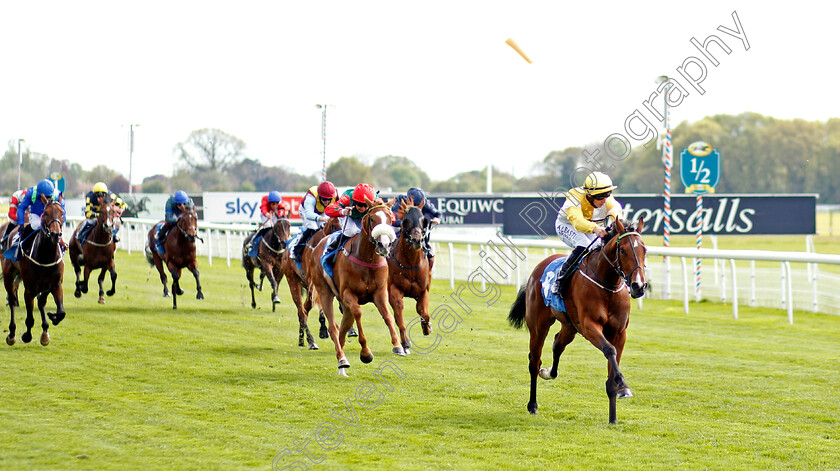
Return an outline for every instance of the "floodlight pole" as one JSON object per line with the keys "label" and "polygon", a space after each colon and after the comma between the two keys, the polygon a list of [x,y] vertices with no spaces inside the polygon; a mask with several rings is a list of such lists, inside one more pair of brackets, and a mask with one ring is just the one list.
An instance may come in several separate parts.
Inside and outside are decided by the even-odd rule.
{"label": "floodlight pole", "polygon": [[133,162],[134,135],[134,130],[132,129],[136,126],[139,126],[139,124],[130,124],[129,127],[130,138],[129,147],[129,175],[128,179],[129,185],[129,195],[133,194],[133,182],[132,178]]}
{"label": "floodlight pole", "polygon": [[16,192],[21,189],[21,183],[22,161],[22,148],[21,144],[26,141],[20,137],[18,140],[18,154],[19,158],[18,165],[18,173],[17,186],[14,191]]}

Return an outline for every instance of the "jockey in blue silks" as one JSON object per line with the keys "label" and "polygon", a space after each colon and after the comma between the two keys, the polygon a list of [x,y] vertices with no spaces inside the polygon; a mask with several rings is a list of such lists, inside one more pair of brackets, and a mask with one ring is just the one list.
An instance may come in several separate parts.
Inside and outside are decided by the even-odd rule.
{"label": "jockey in blue silks", "polygon": [[[65,209],[64,200],[60,197],[60,193],[52,181],[48,179],[43,179],[37,185],[28,189],[18,205],[17,218],[16,222],[18,226],[22,226],[20,240],[23,240],[35,231],[41,229],[41,217],[44,212],[46,206],[51,200],[60,202],[63,211]],[[29,223],[25,225],[25,216],[28,208],[29,212]]]}

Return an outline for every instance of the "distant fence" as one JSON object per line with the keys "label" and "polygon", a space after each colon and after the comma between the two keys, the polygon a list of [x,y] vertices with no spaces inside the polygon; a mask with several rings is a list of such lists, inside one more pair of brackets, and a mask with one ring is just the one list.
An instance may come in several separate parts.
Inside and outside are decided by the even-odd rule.
{"label": "distant fence", "polygon": [[[653,288],[645,297],[651,299],[683,299],[685,313],[689,313],[689,299],[694,293],[694,264],[696,257],[712,261],[704,269],[702,289],[704,298],[732,304],[733,318],[738,318],[738,305],[780,308],[787,311],[788,321],[793,323],[793,308],[840,315],[840,275],[820,270],[819,264],[840,265],[840,255],[801,252],[743,251],[649,246],[646,271]],[[433,271],[434,279],[448,279],[453,290],[456,281],[477,280],[472,276],[480,267],[486,274],[497,274],[489,281],[517,287],[522,286],[536,265],[551,253],[568,253],[568,248],[560,242],[552,240],[508,238],[499,233],[493,238],[484,236],[432,234],[437,255]],[[232,261],[240,260],[243,240],[255,229],[254,225],[239,225],[200,223],[199,231],[203,241],[197,244],[197,255],[208,257],[209,265],[221,259],[230,267]],[[119,249],[130,251],[144,251],[148,232],[158,220],[125,218],[120,234]],[[77,218],[71,218],[67,225],[75,228]],[[482,276],[482,285],[488,281]]]}

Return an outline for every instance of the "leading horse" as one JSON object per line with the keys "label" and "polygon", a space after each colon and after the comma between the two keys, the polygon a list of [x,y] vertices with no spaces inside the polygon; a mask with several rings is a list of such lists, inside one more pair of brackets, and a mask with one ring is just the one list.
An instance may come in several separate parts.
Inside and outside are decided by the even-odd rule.
{"label": "leading horse", "polygon": [[[619,365],[625,343],[630,311],[630,297],[637,298],[643,295],[647,287],[644,270],[646,249],[641,237],[644,226],[643,217],[636,227],[617,221],[609,231],[604,246],[591,252],[581,262],[579,270],[573,274],[564,297],[566,311],[562,312],[546,305],[544,295],[550,293],[554,278],[550,276],[541,283],[541,278],[547,266],[562,255],[553,255],[538,264],[515,300],[508,317],[509,323],[519,329],[526,323],[530,332],[529,370],[531,378],[528,411],[534,415],[537,411],[536,388],[538,375],[547,381],[557,378],[558,361],[565,348],[578,332],[603,353],[608,362],[608,376],[606,390],[609,400],[609,423],[616,424],[616,398],[632,397],[632,393],[619,369]],[[556,334],[553,346],[553,363],[551,369],[540,368],[542,348],[551,326],[557,319],[561,322],[561,330]]]}
{"label": "leading horse", "polygon": [[[88,284],[91,271],[101,269],[98,279],[99,291],[98,303],[105,304],[103,283],[106,273],[110,273],[111,281],[111,288],[106,294],[112,297],[115,293],[115,284],[117,277],[114,258],[116,246],[114,239],[115,219],[119,217],[116,207],[106,202],[101,205],[97,219],[84,241],[79,240],[78,235],[84,223],[78,226],[71,237],[69,245],[70,260],[76,277],[74,296],[79,299],[83,293],[88,293]],[[83,281],[80,281],[81,267],[84,266],[84,274]]]}
{"label": "leading horse", "polygon": [[[334,277],[330,278],[318,262],[313,271],[308,274],[318,295],[317,300],[327,318],[329,333],[335,345],[339,374],[346,377],[350,364],[343,351],[347,334],[355,320],[361,345],[360,360],[364,363],[369,363],[374,359],[361,326],[361,305],[373,302],[389,329],[394,353],[404,357],[405,353],[398,337],[393,317],[388,308],[388,266],[385,258],[396,237],[392,225],[394,214],[378,199],[374,202],[367,201],[370,207],[361,220],[361,232],[349,239],[345,245],[335,256]],[[334,320],[333,298],[337,298],[343,306],[340,330]],[[314,261],[319,261],[329,238],[323,238],[312,255]]]}
{"label": "leading horse", "polygon": [[389,301],[394,313],[394,317],[400,332],[402,346],[409,354],[411,345],[406,333],[404,318],[404,297],[413,298],[416,302],[416,310],[421,319],[421,327],[424,335],[429,335],[431,331],[429,311],[429,293],[431,282],[431,267],[424,243],[430,221],[422,215],[422,204],[415,206],[403,200],[401,207],[397,209],[398,219],[402,219],[400,235],[396,244],[393,245],[388,261],[389,269]]}
{"label": "leading horse", "polygon": [[[15,307],[19,305],[17,295],[18,284],[22,281],[24,286],[24,299],[27,312],[25,323],[27,329],[20,339],[25,343],[29,343],[32,338],[31,330],[34,325],[33,309],[36,296],[42,322],[41,345],[45,346],[50,343],[48,316],[54,325],[58,325],[66,315],[63,303],[63,281],[64,265],[63,254],[59,245],[63,230],[64,211],[58,202],[50,200],[41,216],[41,228],[36,232],[20,243],[19,261],[4,259],[2,263],[3,280],[11,313],[9,332],[5,342],[9,345],[14,345],[16,328],[15,319]],[[51,293],[56,305],[56,313],[45,313],[46,300]],[[18,228],[12,231],[12,237]]]}
{"label": "leading horse", "polygon": [[164,256],[162,257],[155,247],[156,226],[152,227],[148,234],[146,250],[146,257],[148,262],[156,267],[159,273],[163,288],[164,297],[170,296],[167,286],[167,277],[164,271],[164,262],[169,270],[172,277],[172,287],[173,309],[177,309],[177,296],[184,294],[179,284],[182,269],[187,268],[195,277],[197,290],[196,299],[203,300],[204,298],[199,278],[199,273],[196,262],[196,250],[195,241],[197,237],[197,217],[194,210],[187,210],[179,216],[174,227],[169,231],[164,242]]}

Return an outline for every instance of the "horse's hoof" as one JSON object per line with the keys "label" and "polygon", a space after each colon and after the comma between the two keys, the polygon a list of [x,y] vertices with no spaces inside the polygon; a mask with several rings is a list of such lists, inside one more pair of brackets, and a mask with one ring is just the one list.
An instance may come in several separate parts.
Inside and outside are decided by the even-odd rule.
{"label": "horse's hoof", "polygon": [[48,346],[50,342],[50,338],[49,334],[46,331],[42,333],[40,340],[41,345],[44,346]]}
{"label": "horse's hoof", "polygon": [[199,300],[203,300],[204,298],[204,296],[202,292],[198,292],[196,296],[196,299]]}
{"label": "horse's hoof", "polygon": [[101,304],[105,304],[105,298],[102,296],[100,296],[98,300],[98,303]]}
{"label": "horse's hoof", "polygon": [[310,350],[317,350],[319,349],[318,345],[313,342],[313,343],[310,344],[308,348]]}
{"label": "horse's hoof", "polygon": [[349,337],[358,337],[358,335],[357,331],[353,328],[351,327],[348,332],[347,335]]}
{"label": "horse's hoof", "polygon": [[617,398],[624,398],[633,397],[633,394],[629,387],[627,387],[620,389],[617,393]]}
{"label": "horse's hoof", "polygon": [[360,353],[360,359],[362,363],[367,364],[372,362],[374,358],[374,356],[371,352],[371,354],[366,356],[366,355]]}
{"label": "horse's hoof", "polygon": [[60,312],[62,313],[48,313],[47,315],[50,320],[51,320],[53,325],[55,326],[59,324],[65,317],[65,312]]}
{"label": "horse's hoof", "polygon": [[81,292],[79,289],[76,289],[74,293],[74,296],[77,298],[81,298],[82,293]]}
{"label": "horse's hoof", "polygon": [[327,328],[323,327],[319,330],[319,338],[324,339],[330,338],[329,337],[329,332]]}
{"label": "horse's hoof", "polygon": [[402,346],[396,346],[398,347],[393,347],[392,352],[393,353],[400,356],[404,356],[407,354],[406,353]]}
{"label": "horse's hoof", "polygon": [[421,321],[421,326],[422,332],[424,336],[429,336],[432,331],[432,329],[430,323],[422,322]]}
{"label": "horse's hoof", "polygon": [[173,291],[176,295],[180,296],[184,294],[184,291],[182,289],[178,288],[177,290],[173,290]]}
{"label": "horse's hoof", "polygon": [[304,343],[302,339],[300,339],[299,342],[298,346],[301,347],[305,346],[304,345]]}
{"label": "horse's hoof", "polygon": [[106,295],[110,297],[110,296],[114,296],[115,292],[115,290],[110,290],[106,292]]}
{"label": "horse's hoof", "polygon": [[406,355],[410,355],[411,353],[410,349],[411,347],[411,343],[408,341],[404,342],[406,343],[402,343],[402,346]]}
{"label": "horse's hoof", "polygon": [[82,286],[81,288],[81,292],[85,294],[88,292],[88,287],[86,286]]}
{"label": "horse's hoof", "polygon": [[171,296],[169,292],[164,292],[163,297],[166,298]]}
{"label": "horse's hoof", "polygon": [[529,403],[527,407],[528,410],[532,415],[536,415],[537,414],[537,410],[538,408],[536,403]]}
{"label": "horse's hoof", "polygon": [[278,296],[274,296],[272,300],[273,303],[281,303],[281,301],[279,297]]}
{"label": "horse's hoof", "polygon": [[21,340],[25,343],[27,343],[31,342],[32,338],[32,336],[30,332],[26,332],[21,336]]}
{"label": "horse's hoof", "polygon": [[547,380],[552,380],[556,377],[552,377],[550,371],[552,370],[549,368],[541,368],[539,372],[539,375],[542,379]]}
{"label": "horse's hoof", "polygon": [[9,335],[8,337],[7,335],[6,341],[7,345],[12,346],[15,344],[16,340],[14,336]]}
{"label": "horse's hoof", "polygon": [[350,364],[348,360],[343,356],[338,362],[338,372],[340,376],[348,377],[348,370],[350,366]]}
{"label": "horse's hoof", "polygon": [[251,303],[252,309],[255,309],[256,307],[256,303],[254,302]]}

